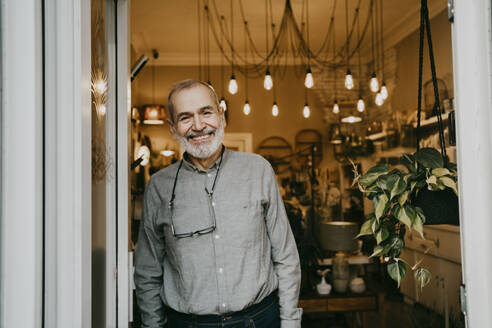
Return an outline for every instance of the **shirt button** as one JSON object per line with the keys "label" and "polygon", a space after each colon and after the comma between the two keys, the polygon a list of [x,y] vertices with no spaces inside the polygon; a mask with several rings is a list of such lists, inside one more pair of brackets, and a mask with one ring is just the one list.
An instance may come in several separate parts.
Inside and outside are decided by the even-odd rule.
{"label": "shirt button", "polygon": [[215,202],[212,202],[212,206],[215,206]]}
{"label": "shirt button", "polygon": [[215,239],[220,239],[220,237],[217,233],[217,235],[215,235]]}
{"label": "shirt button", "polygon": [[209,173],[206,175],[209,177],[211,177],[211,174]]}
{"label": "shirt button", "polygon": [[224,303],[222,303],[222,307],[225,308],[226,306],[226,304]]}
{"label": "shirt button", "polygon": [[218,272],[221,274],[223,273],[223,268],[219,268]]}

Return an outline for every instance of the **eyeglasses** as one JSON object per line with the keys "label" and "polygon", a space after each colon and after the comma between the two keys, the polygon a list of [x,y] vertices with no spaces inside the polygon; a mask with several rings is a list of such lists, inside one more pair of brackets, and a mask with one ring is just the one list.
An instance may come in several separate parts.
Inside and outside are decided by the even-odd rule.
{"label": "eyeglasses", "polygon": [[200,229],[193,232],[181,233],[177,233],[174,224],[174,208],[175,190],[179,173],[183,162],[182,159],[178,167],[174,181],[172,193],[171,198],[168,205],[171,213],[170,219],[171,221],[171,228],[174,238],[183,238],[192,237],[195,235],[202,235],[210,233],[216,230],[216,217],[214,208],[213,195],[217,179],[222,162],[225,147],[222,146],[222,150],[220,160],[218,165],[217,170],[212,187],[210,192],[205,186],[205,191],[207,194],[208,203],[210,216],[211,216],[213,221],[211,226],[206,228]]}

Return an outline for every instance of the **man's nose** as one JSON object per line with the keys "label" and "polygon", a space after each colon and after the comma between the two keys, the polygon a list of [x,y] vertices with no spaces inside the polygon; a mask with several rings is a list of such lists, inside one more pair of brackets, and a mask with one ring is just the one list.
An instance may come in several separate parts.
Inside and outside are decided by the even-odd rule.
{"label": "man's nose", "polygon": [[201,119],[200,115],[194,115],[193,122],[193,129],[199,131],[201,131],[204,127],[205,126]]}

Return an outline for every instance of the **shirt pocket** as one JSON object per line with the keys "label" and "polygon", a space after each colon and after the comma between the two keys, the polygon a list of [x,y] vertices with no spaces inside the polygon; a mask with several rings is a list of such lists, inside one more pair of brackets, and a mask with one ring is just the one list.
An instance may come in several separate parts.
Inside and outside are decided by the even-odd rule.
{"label": "shirt pocket", "polygon": [[231,214],[227,223],[227,232],[231,237],[231,241],[230,245],[233,247],[248,248],[256,246],[260,244],[265,230],[265,226],[262,202],[258,200],[251,200],[229,205],[232,207],[228,210]]}

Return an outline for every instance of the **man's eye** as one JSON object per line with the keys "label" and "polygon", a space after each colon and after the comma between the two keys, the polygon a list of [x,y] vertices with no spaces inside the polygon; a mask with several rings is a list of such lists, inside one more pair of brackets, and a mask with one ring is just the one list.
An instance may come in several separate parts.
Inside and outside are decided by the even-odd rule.
{"label": "man's eye", "polygon": [[182,116],[180,117],[179,117],[178,121],[183,122],[190,119],[190,117],[186,116]]}

